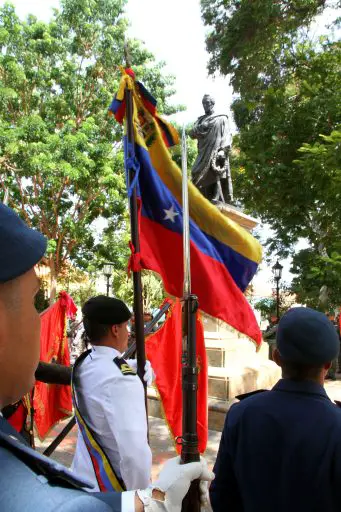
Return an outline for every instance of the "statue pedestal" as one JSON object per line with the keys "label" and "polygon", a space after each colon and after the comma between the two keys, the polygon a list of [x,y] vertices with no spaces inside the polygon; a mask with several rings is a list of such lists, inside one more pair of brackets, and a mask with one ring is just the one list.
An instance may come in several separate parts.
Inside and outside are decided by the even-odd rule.
{"label": "statue pedestal", "polygon": [[213,405],[217,400],[225,402],[225,413],[237,395],[250,392],[259,389],[270,389],[280,377],[280,368],[272,361],[268,359],[268,345],[264,343],[256,353],[256,346],[251,340],[235,331],[227,325],[219,322],[203,314],[203,320],[205,331],[205,342],[208,360],[208,395]]}
{"label": "statue pedestal", "polygon": [[219,202],[216,206],[224,215],[237,223],[245,229],[250,232],[258,225],[258,221],[252,217],[244,213],[240,208],[224,203]]}

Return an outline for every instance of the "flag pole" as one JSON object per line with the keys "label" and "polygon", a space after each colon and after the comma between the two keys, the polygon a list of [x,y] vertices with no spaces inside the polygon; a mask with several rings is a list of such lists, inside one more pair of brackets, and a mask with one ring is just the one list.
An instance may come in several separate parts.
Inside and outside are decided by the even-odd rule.
{"label": "flag pole", "polygon": [[[196,362],[196,313],[198,309],[198,298],[191,291],[190,241],[189,216],[188,186],[187,163],[187,150],[185,129],[183,126],[182,135],[182,197],[183,219],[183,250],[184,272],[183,301],[183,323],[182,327],[183,333],[182,360],[182,400],[183,404],[182,417],[182,449],[181,456],[182,464],[201,460],[198,448],[197,423],[197,404],[198,370]],[[200,512],[199,485],[199,481],[197,480],[192,483],[190,488],[182,503],[182,512]]]}
{"label": "flag pole", "polygon": [[[137,372],[144,386],[145,396],[145,403],[147,420],[148,422],[147,401],[147,387],[143,378],[146,360],[144,334],[143,296],[142,291],[142,287],[141,270],[137,271],[133,269],[134,310],[135,328],[136,351],[137,363]],[[126,86],[125,93],[126,115],[126,133],[128,145],[128,152],[132,148],[132,154],[127,154],[126,162],[130,162],[134,156],[134,140],[133,117],[133,102],[132,91]],[[132,243],[136,254],[140,253],[140,245],[138,223],[138,210],[136,184],[133,188],[129,201],[130,205],[130,215],[131,237]],[[128,170],[128,189],[133,182],[136,170],[130,164]],[[127,42],[124,47],[125,54],[126,67],[130,69],[131,65]]]}

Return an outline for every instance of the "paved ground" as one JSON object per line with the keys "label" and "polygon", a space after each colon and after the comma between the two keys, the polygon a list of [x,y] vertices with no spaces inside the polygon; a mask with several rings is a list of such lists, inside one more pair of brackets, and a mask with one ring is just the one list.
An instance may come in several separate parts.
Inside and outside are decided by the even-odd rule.
{"label": "paved ground", "polygon": [[[172,441],[169,435],[167,426],[163,420],[157,418],[149,417],[150,441],[153,454],[153,461],[152,478],[155,479],[158,474],[160,468],[167,459],[176,455],[176,452]],[[71,465],[75,447],[77,435],[77,427],[75,426],[53,454],[52,457],[67,466]],[[214,431],[209,431],[209,437],[208,444],[205,456],[210,467],[213,466],[219,445],[221,433]],[[326,390],[329,396],[333,400],[341,400],[341,376],[339,375],[337,381],[326,381]],[[52,441],[64,426],[67,422],[62,422],[56,428],[52,430],[48,438],[42,444],[37,439],[36,446],[39,451],[43,451]]]}
{"label": "paved ground", "polygon": [[[159,469],[167,459],[176,456],[176,452],[171,438],[164,420],[157,418],[149,417],[150,442],[153,454],[153,459],[152,478],[155,479],[159,472]],[[76,425],[62,442],[53,454],[52,457],[67,466],[71,465],[77,437],[77,427]],[[214,431],[209,431],[209,440],[208,447],[206,451],[206,456],[210,466],[213,466],[215,458],[219,445],[221,433]],[[43,443],[36,439],[36,448],[42,452],[53,440],[67,422],[62,422],[53,429]]]}

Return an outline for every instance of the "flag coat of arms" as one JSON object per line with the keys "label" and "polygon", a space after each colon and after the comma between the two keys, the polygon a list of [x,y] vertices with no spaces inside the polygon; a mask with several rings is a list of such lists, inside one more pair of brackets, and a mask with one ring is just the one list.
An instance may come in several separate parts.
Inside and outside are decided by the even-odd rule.
{"label": "flag coat of arms", "polygon": [[[125,148],[126,168],[135,167],[135,181],[128,188],[136,184],[139,203],[140,254],[133,254],[133,269],[144,268],[157,272],[162,278],[166,292],[176,297],[181,297],[183,292],[183,253],[182,236],[183,232],[182,197],[182,176],[180,170],[172,159],[168,147],[179,141],[177,132],[172,126],[161,119],[157,112],[155,100],[139,81],[135,81],[133,71],[129,69],[123,72],[120,88],[112,103],[110,109],[120,123],[125,117],[125,88],[132,90],[133,104],[134,146],[130,145],[125,137]],[[254,314],[243,293],[254,275],[261,260],[261,245],[250,233],[233,221],[226,217],[197,190],[195,186],[189,183],[190,240],[192,292],[198,296],[200,309],[206,313],[225,322],[240,332],[248,336],[259,346],[261,339],[261,333]]]}

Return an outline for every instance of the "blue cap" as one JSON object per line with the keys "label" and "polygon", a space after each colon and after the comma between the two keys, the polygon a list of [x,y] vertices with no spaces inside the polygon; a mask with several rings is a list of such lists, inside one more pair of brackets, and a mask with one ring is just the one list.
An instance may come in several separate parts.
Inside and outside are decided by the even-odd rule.
{"label": "blue cap", "polygon": [[32,268],[38,263],[45,253],[47,243],[45,237],[39,232],[28,227],[13,210],[1,203],[0,204],[0,282],[4,283],[23,274]]}
{"label": "blue cap", "polygon": [[289,310],[281,319],[278,325],[276,340],[278,349],[283,360],[306,365],[318,366],[332,361],[338,356],[340,345],[339,337],[334,326],[323,313],[314,310],[310,308],[298,307]]}

